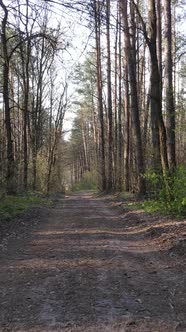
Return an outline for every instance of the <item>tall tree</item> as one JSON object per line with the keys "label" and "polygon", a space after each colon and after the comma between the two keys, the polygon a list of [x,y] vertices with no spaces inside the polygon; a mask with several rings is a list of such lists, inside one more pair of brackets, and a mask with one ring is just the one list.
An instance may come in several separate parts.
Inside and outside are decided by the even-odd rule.
{"label": "tall tree", "polygon": [[10,40],[7,35],[7,31],[8,27],[7,28],[8,16],[8,10],[6,6],[3,2],[4,1],[0,0],[0,5],[4,13],[4,16],[2,21],[1,32],[2,49],[3,55],[2,53],[3,59],[3,96],[5,112],[5,124],[6,128],[7,146],[7,169],[6,176],[7,188],[7,192],[10,194],[15,192],[16,185],[15,182],[15,165],[14,161],[13,142],[12,133],[11,118],[10,97],[9,80],[10,62],[10,58],[8,48],[9,40]]}
{"label": "tall tree", "polygon": [[110,0],[106,0],[106,24],[107,52],[107,101],[108,121],[108,171],[107,190],[109,191],[112,189],[113,185],[113,172],[112,168],[113,168],[112,162],[113,146],[113,134],[112,129],[113,131],[112,120],[112,95],[111,74],[111,59],[110,32]]}
{"label": "tall tree", "polygon": [[135,66],[134,51],[131,44],[129,28],[128,19],[128,0],[120,0],[121,11],[123,19],[124,29],[125,52],[126,62],[127,60],[128,66],[129,76],[131,95],[131,112],[132,124],[134,131],[136,151],[136,160],[138,179],[138,189],[139,193],[143,194],[146,190],[145,186],[144,171],[144,163],[141,132],[139,113],[137,86]]}
{"label": "tall tree", "polygon": [[[22,39],[21,28],[19,32],[20,42],[20,54],[22,66],[23,88],[23,99],[24,97],[23,106],[23,144],[24,162],[23,160],[24,166],[24,173],[23,178],[24,186],[24,190],[27,191],[28,183],[28,166],[29,162],[28,157],[28,136],[29,114],[29,98],[30,80],[30,76],[29,78],[30,73],[29,66],[30,62],[31,50],[31,40],[29,30],[28,32],[29,26],[28,28],[29,22],[29,4],[28,0],[26,0],[25,26],[26,39],[24,42]],[[19,8],[19,13],[20,11],[20,6]],[[23,20],[22,23],[23,25]]]}
{"label": "tall tree", "polygon": [[150,93],[151,117],[151,121],[152,135],[154,167],[157,171],[162,167],[163,174],[164,172],[165,174],[169,167],[168,163],[167,150],[167,143],[166,130],[162,113],[161,82],[161,78],[158,64],[157,45],[157,22],[156,5],[155,0],[148,0],[148,32],[146,26],[139,9],[137,5],[135,4],[136,11],[140,20],[146,42],[149,49],[151,65],[151,69],[150,82],[151,86]]}
{"label": "tall tree", "polygon": [[175,141],[175,105],[174,101],[173,82],[173,71],[172,48],[172,21],[171,4],[171,0],[164,0],[165,22],[165,84],[166,104],[167,126],[167,137],[168,153],[169,165],[171,170],[175,168],[176,164]]}
{"label": "tall tree", "polygon": [[119,13],[119,30],[118,49],[118,59],[119,57],[118,65],[118,78],[119,82],[118,87],[118,184],[117,189],[120,191],[122,191],[123,184],[122,183],[123,178],[122,176],[123,158],[122,156],[124,152],[123,145],[122,125],[122,113],[123,109],[122,104],[122,50],[121,31],[121,19],[120,10]]}
{"label": "tall tree", "polygon": [[97,84],[98,106],[99,113],[100,127],[100,158],[101,180],[101,190],[106,190],[106,182],[105,161],[105,131],[104,122],[103,101],[103,92],[102,71],[101,50],[101,12],[100,5],[99,1],[95,0],[94,1],[93,5],[94,13],[95,31],[96,53],[97,60],[96,64],[97,72]]}

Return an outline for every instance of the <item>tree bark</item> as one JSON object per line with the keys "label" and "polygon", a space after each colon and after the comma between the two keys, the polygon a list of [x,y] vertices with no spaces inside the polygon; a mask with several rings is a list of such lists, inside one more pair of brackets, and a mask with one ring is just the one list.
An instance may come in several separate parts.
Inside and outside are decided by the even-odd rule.
{"label": "tree bark", "polygon": [[129,192],[130,188],[130,172],[129,168],[130,160],[130,121],[129,102],[129,86],[128,69],[128,65],[126,59],[124,61],[124,75],[125,73],[124,80],[124,100],[125,120],[125,127],[124,138],[125,146],[125,167],[124,171],[125,177],[125,191],[128,192]]}
{"label": "tree bark", "polygon": [[[123,166],[122,159],[123,161],[122,154],[123,150],[122,145],[123,147],[122,124],[122,81],[122,55],[121,36],[121,27],[119,27],[119,51],[119,59],[118,63],[119,67],[119,75],[118,80],[119,78],[118,95],[118,191],[122,191],[122,164]],[[121,21],[120,24],[121,26]]]}
{"label": "tree bark", "polygon": [[129,75],[131,94],[131,107],[132,125],[134,129],[135,142],[136,150],[136,162],[138,181],[138,191],[140,194],[144,194],[146,190],[145,186],[144,171],[144,166],[143,151],[142,144],[141,131],[139,115],[138,97],[137,90],[137,86],[135,68],[135,62],[133,58],[134,53],[132,47],[130,39],[129,27],[128,22],[128,11],[127,0],[120,0],[121,10],[124,26],[124,31],[125,51],[125,55],[129,70]]}
{"label": "tree bark", "polygon": [[115,55],[114,64],[114,109],[114,145],[113,143],[114,149],[113,147],[114,153],[114,168],[113,177],[114,189],[117,190],[118,180],[118,33],[119,29],[118,14],[117,12],[116,26],[115,43],[114,49],[115,47],[114,57]]}
{"label": "tree bark", "polygon": [[108,121],[108,174],[107,187],[107,191],[111,191],[113,186],[113,167],[112,163],[113,143],[112,122],[112,97],[111,76],[111,64],[110,43],[110,0],[106,0],[106,26],[107,34],[106,32],[107,42],[107,101]]}
{"label": "tree bark", "polygon": [[166,51],[165,60],[165,84],[166,104],[167,126],[167,135],[168,157],[170,170],[174,169],[176,165],[175,139],[175,106],[174,102],[173,81],[173,71],[172,48],[172,20],[171,5],[171,1],[169,0],[164,0],[165,20],[165,47]]}
{"label": "tree bark", "polygon": [[157,43],[157,21],[155,4],[155,0],[149,0],[149,39],[147,40],[147,44],[149,48],[151,61],[151,75],[150,79],[151,83],[151,113],[152,133],[152,137],[154,152],[154,165],[157,170],[160,168],[160,162],[161,160],[162,169],[164,173],[168,168],[167,150],[166,141],[166,131],[163,118],[162,111],[161,80],[159,68],[158,63],[156,41]]}
{"label": "tree bark", "polygon": [[100,158],[101,178],[101,190],[104,191],[106,190],[106,182],[105,161],[105,135],[104,120],[103,105],[102,84],[102,71],[101,54],[100,33],[100,7],[99,2],[98,4],[96,0],[94,0],[94,10],[95,30],[96,54],[97,62],[97,84],[98,104],[99,117],[100,125]]}
{"label": "tree bark", "polygon": [[10,107],[9,84],[9,60],[8,49],[6,32],[7,26],[8,15],[8,11],[2,0],[0,0],[0,5],[4,12],[4,16],[2,22],[1,39],[2,43],[3,57],[3,98],[4,102],[5,118],[6,135],[7,141],[7,165],[6,178],[7,192],[8,194],[12,194],[16,192],[15,183],[15,169],[14,154],[13,150],[12,129],[11,124]]}

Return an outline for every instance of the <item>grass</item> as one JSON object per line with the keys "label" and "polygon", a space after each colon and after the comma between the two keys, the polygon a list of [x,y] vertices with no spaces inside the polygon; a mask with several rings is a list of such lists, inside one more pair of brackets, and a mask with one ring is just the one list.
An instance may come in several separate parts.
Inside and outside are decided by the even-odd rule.
{"label": "grass", "polygon": [[148,201],[136,202],[137,201],[127,203],[126,202],[125,207],[133,210],[144,210],[144,212],[152,213],[159,212],[165,212],[159,202],[154,200],[152,200]]}
{"label": "grass", "polygon": [[142,210],[145,212],[153,214],[153,213],[157,213],[163,216],[164,216],[183,217],[184,213],[179,213],[176,211],[171,210],[167,207],[165,203],[157,200],[148,200],[144,201],[140,201],[142,202],[135,201],[131,202],[127,202],[122,206],[126,209],[133,210],[133,211]]}
{"label": "grass", "polygon": [[123,192],[116,193],[116,197],[126,200],[131,200],[135,199],[135,194],[134,193],[122,191]]}
{"label": "grass", "polygon": [[24,212],[30,208],[35,207],[37,206],[45,203],[50,204],[50,201],[45,199],[44,198],[32,195],[28,195],[24,196],[6,196],[0,199],[0,219],[8,219],[16,216]]}

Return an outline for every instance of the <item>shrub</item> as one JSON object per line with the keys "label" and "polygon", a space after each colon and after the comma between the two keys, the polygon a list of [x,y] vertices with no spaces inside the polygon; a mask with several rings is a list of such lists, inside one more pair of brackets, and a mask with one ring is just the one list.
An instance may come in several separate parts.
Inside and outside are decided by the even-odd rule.
{"label": "shrub", "polygon": [[171,179],[170,185],[171,189],[170,203],[170,209],[174,212],[179,213],[177,214],[182,214],[186,213],[186,168],[185,166],[181,166],[177,168],[173,175]]}
{"label": "shrub", "polygon": [[186,166],[179,166],[172,174],[162,175],[158,173],[148,171],[145,176],[147,180],[148,187],[155,191],[156,196],[156,200],[159,205],[160,210],[174,214],[178,215],[182,215],[186,213]]}
{"label": "shrub", "polygon": [[72,190],[73,191],[90,190],[96,190],[97,186],[96,176],[94,172],[86,172],[83,176],[81,180],[77,183],[73,185]]}
{"label": "shrub", "polygon": [[32,207],[34,207],[43,203],[44,201],[45,203],[44,199],[41,198],[36,196],[28,195],[26,196],[5,196],[1,199],[0,204],[0,220],[4,218],[10,218],[20,214],[21,213]]}

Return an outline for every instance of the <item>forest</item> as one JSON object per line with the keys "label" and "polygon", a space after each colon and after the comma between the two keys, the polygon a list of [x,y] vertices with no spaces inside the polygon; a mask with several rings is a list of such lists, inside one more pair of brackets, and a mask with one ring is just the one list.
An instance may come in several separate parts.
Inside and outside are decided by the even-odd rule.
{"label": "forest", "polygon": [[186,0],[0,0],[0,332],[186,332],[186,327],[186,258]]}
{"label": "forest", "polygon": [[186,51],[185,23],[186,10],[184,1],[180,0],[89,0],[85,1],[51,0],[0,0],[1,29],[0,92],[0,195],[15,195],[20,193],[35,192],[51,193],[82,189],[92,189],[107,193],[114,192],[132,192],[142,197],[160,200],[165,207],[173,213],[182,214],[186,211]]}

